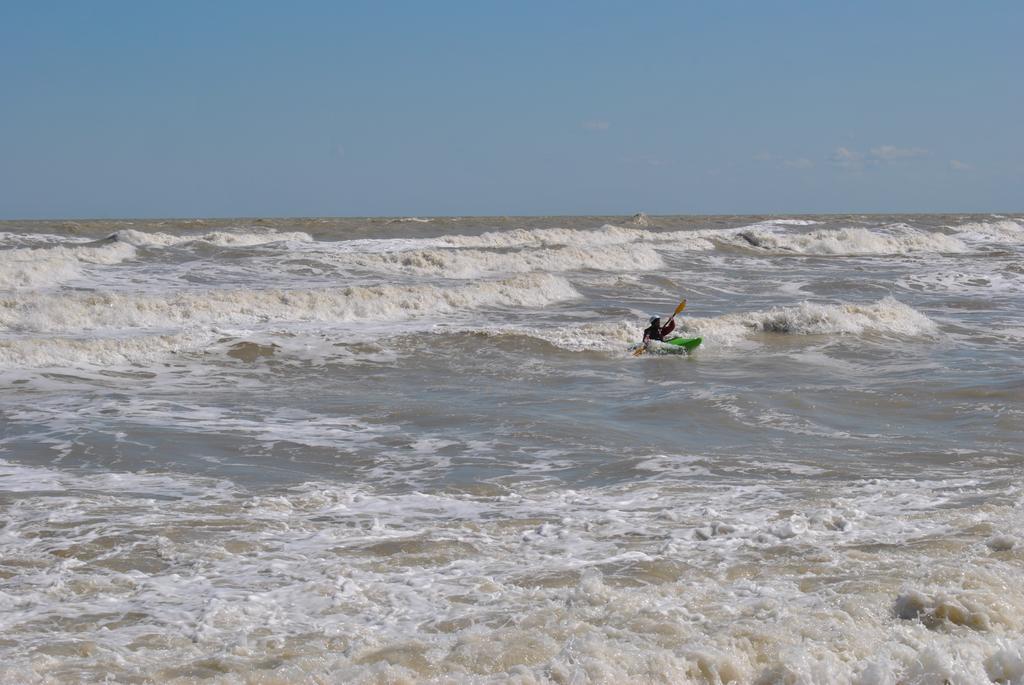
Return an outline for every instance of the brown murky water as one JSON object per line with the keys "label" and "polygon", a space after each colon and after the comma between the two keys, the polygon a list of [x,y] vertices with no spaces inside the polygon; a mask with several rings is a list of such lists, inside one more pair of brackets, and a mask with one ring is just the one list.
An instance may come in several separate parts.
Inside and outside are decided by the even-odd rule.
{"label": "brown murky water", "polygon": [[[58,222],[0,222],[0,679],[4,682],[113,682],[775,683],[1006,683],[1024,680],[1022,448],[1024,441],[1024,218],[930,215],[814,217],[589,217]],[[704,340],[693,354],[630,353],[650,315],[669,313],[686,297],[678,333]]]}

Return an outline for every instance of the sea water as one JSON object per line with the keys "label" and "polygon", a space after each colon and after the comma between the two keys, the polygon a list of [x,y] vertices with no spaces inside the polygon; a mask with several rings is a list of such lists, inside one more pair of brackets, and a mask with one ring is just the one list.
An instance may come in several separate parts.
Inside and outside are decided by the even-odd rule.
{"label": "sea water", "polygon": [[[1024,216],[639,217],[0,222],[0,681],[158,683],[1024,683]],[[705,340],[693,354],[631,354],[650,315],[668,315],[686,297],[676,332]]]}

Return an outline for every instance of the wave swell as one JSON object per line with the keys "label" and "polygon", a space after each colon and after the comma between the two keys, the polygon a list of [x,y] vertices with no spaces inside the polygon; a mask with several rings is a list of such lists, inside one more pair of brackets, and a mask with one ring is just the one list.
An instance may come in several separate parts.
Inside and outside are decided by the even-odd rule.
{"label": "wave swell", "polygon": [[18,248],[0,251],[0,289],[30,289],[54,286],[83,277],[82,264],[113,265],[135,257],[136,251],[132,245],[121,243],[94,244],[78,246],[63,246],[31,248]]}
{"label": "wave swell", "polygon": [[197,243],[205,243],[222,247],[246,247],[278,242],[312,242],[312,237],[304,232],[290,232],[280,233],[273,231],[250,232],[216,231],[195,235],[176,235],[159,232],[144,232],[131,229],[124,229],[114,233],[111,237],[117,242],[126,243],[137,247],[158,248]]}
{"label": "wave swell", "polygon": [[635,228],[625,228],[607,224],[596,230],[586,230],[559,228],[535,229],[519,229],[508,231],[490,232],[475,236],[461,235],[443,236],[434,240],[436,245],[454,247],[485,248],[508,248],[566,246],[583,246],[590,247],[625,244],[638,242],[677,243],[680,247],[693,250],[710,250],[715,246],[705,237],[711,232],[703,231],[687,231],[659,232]]}
{"label": "wave swell", "polygon": [[779,333],[793,335],[854,335],[875,334],[911,337],[934,336],[938,330],[937,325],[925,315],[889,296],[873,304],[821,304],[805,302],[795,306],[773,308],[769,310],[730,314],[709,318],[686,317],[679,328],[682,332],[701,336],[711,341],[728,344],[751,333]]}
{"label": "wave swell", "polygon": [[665,263],[652,248],[642,246],[628,247],[611,246],[602,248],[565,246],[551,249],[534,249],[511,252],[500,252],[470,249],[446,250],[421,250],[364,254],[349,253],[342,256],[335,256],[335,260],[346,266],[454,278],[472,278],[491,273],[517,273],[539,271],[556,272],[592,270],[605,271],[646,271],[662,268]]}
{"label": "wave swell", "polygon": [[580,295],[567,280],[550,274],[529,274],[504,280],[489,281],[448,288],[431,285],[401,286],[388,285],[298,290],[215,290],[162,295],[129,295],[116,293],[49,295],[0,298],[0,328],[13,332],[72,333],[103,330],[179,328],[188,325],[248,325],[280,321],[319,321],[323,322],[384,321],[454,313],[461,310],[498,306],[541,307],[557,302],[576,298]]}
{"label": "wave swell", "polygon": [[994,222],[972,222],[953,227],[959,238],[966,240],[999,244],[1014,245],[1024,243],[1024,224],[1011,220],[1003,220]]}
{"label": "wave swell", "polygon": [[[678,334],[684,337],[703,337],[708,345],[730,345],[755,333],[775,333],[791,335],[862,335],[869,334],[911,337],[929,337],[938,333],[937,325],[925,315],[891,297],[869,304],[820,304],[805,302],[798,305],[751,312],[735,313],[710,318],[688,317],[680,318]],[[492,337],[523,336],[546,342],[566,351],[593,351],[620,352],[641,339],[643,326],[634,321],[622,321],[590,323],[560,328],[506,327],[483,329],[483,333]]]}
{"label": "wave swell", "polygon": [[888,232],[873,231],[862,228],[848,228],[812,231],[805,233],[781,233],[768,229],[755,228],[740,231],[724,239],[727,243],[766,251],[826,256],[833,255],[898,255],[923,252],[932,253],[961,253],[967,251],[967,246],[958,238],[939,233],[928,233],[907,227],[894,227]]}

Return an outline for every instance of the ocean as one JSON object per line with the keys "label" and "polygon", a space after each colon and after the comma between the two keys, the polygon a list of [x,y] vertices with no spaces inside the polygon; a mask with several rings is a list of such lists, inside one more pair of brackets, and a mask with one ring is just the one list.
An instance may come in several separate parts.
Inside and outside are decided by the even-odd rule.
{"label": "ocean", "polygon": [[[721,683],[796,684],[1024,683],[1024,218],[1020,215],[900,215],[637,217],[0,221],[0,683]],[[704,340],[692,354],[631,353],[651,315],[668,316],[685,297],[676,333]]]}

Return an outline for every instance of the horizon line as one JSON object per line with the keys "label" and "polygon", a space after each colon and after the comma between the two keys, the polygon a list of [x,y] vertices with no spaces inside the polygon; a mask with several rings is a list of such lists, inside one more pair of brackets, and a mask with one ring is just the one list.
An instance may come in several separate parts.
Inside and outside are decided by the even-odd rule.
{"label": "horizon line", "polygon": [[760,217],[783,216],[830,216],[834,217],[851,216],[939,216],[943,215],[992,216],[1024,214],[1023,210],[966,211],[831,211],[823,212],[799,211],[794,212],[684,213],[649,213],[645,212],[621,213],[549,213],[527,214],[388,214],[373,215],[367,214],[339,215],[210,215],[174,216],[170,215],[128,216],[59,216],[38,218],[22,217],[1,217],[0,223],[13,222],[40,222],[159,221],[286,220],[417,219],[490,219],[537,218],[598,218],[619,217],[632,218],[641,214],[647,217]]}

